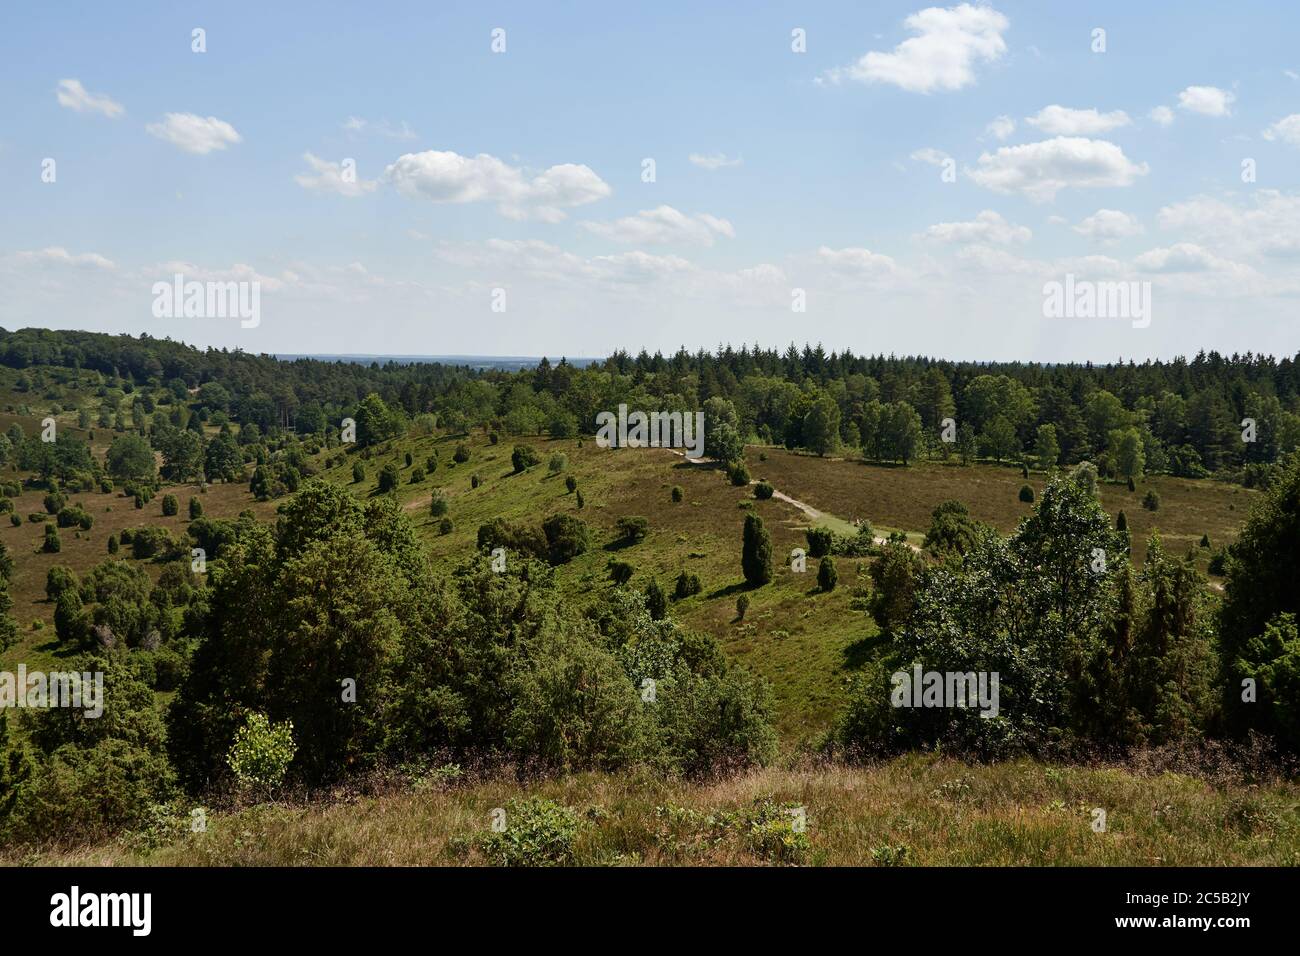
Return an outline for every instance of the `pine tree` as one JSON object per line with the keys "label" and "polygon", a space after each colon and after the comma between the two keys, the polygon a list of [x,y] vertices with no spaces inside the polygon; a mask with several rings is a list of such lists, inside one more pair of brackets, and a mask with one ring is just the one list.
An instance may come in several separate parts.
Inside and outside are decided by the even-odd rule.
{"label": "pine tree", "polygon": [[759,516],[751,514],[746,516],[743,532],[742,561],[742,569],[746,581],[752,585],[764,585],[772,579],[772,550],[770,536]]}

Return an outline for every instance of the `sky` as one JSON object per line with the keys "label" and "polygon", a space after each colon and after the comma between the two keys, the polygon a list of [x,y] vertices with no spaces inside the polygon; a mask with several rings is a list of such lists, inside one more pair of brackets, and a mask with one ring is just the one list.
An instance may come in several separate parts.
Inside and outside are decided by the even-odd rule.
{"label": "sky", "polygon": [[[1296,354],[1300,264],[1300,7],[1283,3],[1075,4],[1004,2],[928,7],[916,2],[688,3],[143,3],[19,5],[8,10],[0,42],[0,326],[127,332],[267,353],[572,355],[819,342],[827,349],[994,360],[1109,361],[1221,352]],[[160,305],[159,283],[239,283],[258,292],[256,321]],[[1132,292],[1127,308],[1051,311],[1053,282],[1073,296],[1088,285]]]}

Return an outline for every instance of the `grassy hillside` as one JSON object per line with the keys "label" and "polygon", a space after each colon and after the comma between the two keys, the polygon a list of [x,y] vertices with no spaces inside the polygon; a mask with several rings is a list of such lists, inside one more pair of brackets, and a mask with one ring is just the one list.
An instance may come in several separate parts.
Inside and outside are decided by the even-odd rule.
{"label": "grassy hillside", "polygon": [[[237,812],[208,814],[206,833],[189,833],[184,816],[116,843],[64,852],[32,853],[0,861],[56,865],[458,865],[500,861],[503,850],[516,863],[549,861],[582,865],[1183,865],[1297,865],[1300,861],[1300,789],[1295,784],[1215,789],[1199,780],[1173,773],[1145,776],[1115,768],[1052,767],[1026,760],[972,767],[950,759],[913,755],[869,768],[765,769],[704,786],[664,781],[649,775],[578,775],[523,787],[511,777],[461,785],[418,786],[395,793],[300,806],[267,804]],[[546,854],[492,842],[490,824],[496,808]],[[519,800],[545,798],[545,819],[530,819]],[[1106,810],[1105,832],[1093,830],[1094,809]]]}

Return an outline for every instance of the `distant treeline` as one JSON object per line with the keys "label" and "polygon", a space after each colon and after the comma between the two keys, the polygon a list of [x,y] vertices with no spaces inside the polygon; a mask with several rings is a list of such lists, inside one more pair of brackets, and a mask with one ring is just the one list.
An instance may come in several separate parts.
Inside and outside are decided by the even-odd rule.
{"label": "distant treeline", "polygon": [[0,364],[20,369],[43,365],[90,369],[123,383],[199,387],[199,405],[263,430],[292,425],[300,434],[335,426],[373,392],[391,410],[410,416],[435,414],[440,426],[454,430],[488,427],[514,434],[589,435],[597,414],[625,403],[632,409],[710,410],[743,440],[779,444],[824,454],[844,448],[877,460],[908,461],[922,455],[976,457],[1049,466],[1094,459],[1105,476],[1160,471],[1192,478],[1217,472],[1252,484],[1266,480],[1264,467],[1300,445],[1300,369],[1295,358],[1201,353],[1194,358],[1107,365],[955,362],[919,357],[872,357],[791,346],[783,352],[746,346],[671,355],[619,352],[581,369],[563,359],[520,371],[482,370],[438,364],[328,362],[302,358],[289,361],[228,350],[199,350],[170,340],[83,332],[27,329],[12,333],[0,330]]}

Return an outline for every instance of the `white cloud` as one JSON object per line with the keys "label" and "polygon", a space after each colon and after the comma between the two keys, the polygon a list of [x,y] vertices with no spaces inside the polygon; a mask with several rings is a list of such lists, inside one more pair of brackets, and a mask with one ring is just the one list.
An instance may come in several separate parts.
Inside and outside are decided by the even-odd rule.
{"label": "white cloud", "polygon": [[59,81],[56,92],[57,100],[60,105],[78,112],[96,112],[110,118],[116,118],[125,112],[124,107],[105,94],[93,94],[87,91],[78,79],[64,79]]}
{"label": "white cloud", "polygon": [[696,166],[710,171],[714,171],[721,168],[738,166],[742,164],[743,160],[739,158],[728,158],[724,153],[704,154],[691,153],[688,160]]}
{"label": "white cloud", "polygon": [[1300,146],[1300,113],[1288,115],[1272,124],[1261,133],[1266,140],[1272,141],[1279,140],[1293,146]]}
{"label": "white cloud", "polygon": [[1190,86],[1179,93],[1179,106],[1185,110],[1212,117],[1221,117],[1230,115],[1230,108],[1235,99],[1235,94],[1216,87],[1208,86]]}
{"label": "white cloud", "polygon": [[910,156],[912,160],[926,163],[930,165],[940,167],[952,159],[947,153],[932,147],[924,147],[913,152]]}
{"label": "white cloud", "polygon": [[1016,127],[1015,120],[1008,116],[1004,115],[997,117],[986,126],[986,132],[992,135],[1000,141],[1007,139],[1014,131]]}
{"label": "white cloud", "polygon": [[636,215],[625,217],[609,222],[585,221],[581,225],[594,234],[616,242],[631,244],[658,244],[682,242],[711,246],[719,235],[734,238],[734,229],[729,221],[706,214],[687,215],[668,205],[661,205],[653,209],[640,211]]}
{"label": "white cloud", "polygon": [[873,253],[869,249],[849,247],[836,250],[822,245],[817,252],[817,258],[834,272],[841,275],[866,278],[885,277],[897,275],[900,271],[896,261],[887,255]]}
{"label": "white cloud", "polygon": [[172,144],[185,152],[196,154],[206,154],[215,150],[222,150],[233,144],[241,142],[242,138],[230,124],[215,117],[201,117],[195,114],[183,113],[168,113],[161,122],[149,124],[146,128],[149,133]]}
{"label": "white cloud", "polygon": [[1262,190],[1252,193],[1244,206],[1213,197],[1200,196],[1164,207],[1158,213],[1157,221],[1162,229],[1176,231],[1222,250],[1235,257],[1256,260],[1261,258],[1292,259],[1300,256],[1300,194],[1289,195],[1273,190]]}
{"label": "white cloud", "polygon": [[925,237],[938,242],[963,244],[972,243],[993,243],[999,245],[1028,242],[1032,237],[1032,232],[1029,228],[1009,223],[995,210],[983,210],[973,221],[937,223],[926,230]]}
{"label": "white cloud", "polygon": [[1170,107],[1161,105],[1154,108],[1149,112],[1148,116],[1161,127],[1169,127],[1174,121],[1175,115]]}
{"label": "white cloud", "polygon": [[999,148],[996,153],[981,154],[977,169],[966,169],[966,175],[978,184],[993,191],[1004,194],[1019,193],[1036,202],[1053,200],[1059,191],[1066,188],[1106,187],[1127,186],[1149,171],[1146,163],[1132,163],[1117,145],[1107,141],[1068,137],[1057,137],[1041,142]]}
{"label": "white cloud", "polygon": [[364,180],[357,176],[354,162],[350,167],[344,168],[344,162],[332,162],[321,159],[306,151],[302,156],[311,168],[313,172],[296,174],[294,180],[305,189],[326,192],[330,192],[347,197],[357,197],[373,191],[377,188],[377,182],[373,180]]}
{"label": "white cloud", "polygon": [[352,135],[358,135],[365,132],[372,132],[385,137],[398,140],[413,140],[418,138],[417,134],[405,120],[395,125],[385,118],[378,121],[371,121],[357,116],[350,116],[343,124],[343,129]]}
{"label": "white cloud", "polygon": [[553,166],[530,178],[524,171],[488,154],[467,157],[454,152],[430,150],[401,156],[385,170],[383,178],[409,198],[422,198],[438,203],[495,202],[501,215],[517,220],[536,219],[554,223],[565,218],[565,208],[587,204],[609,196],[613,190],[586,165],[564,164]]}
{"label": "white cloud", "polygon": [[1122,109],[1103,114],[1094,108],[1084,109],[1073,109],[1054,104],[1043,108],[1034,116],[1026,118],[1026,123],[1050,135],[1079,136],[1089,136],[1107,132],[1131,123],[1129,116]]}
{"label": "white cloud", "polygon": [[1250,268],[1220,257],[1199,245],[1183,242],[1169,247],[1155,248],[1135,257],[1134,263],[1141,271],[1156,273],[1180,273],[1219,272],[1243,276],[1254,273]]}
{"label": "white cloud", "polygon": [[27,264],[112,270],[116,267],[113,261],[97,253],[88,253],[74,254],[62,247],[48,247],[40,250],[15,252],[13,256],[14,261]]}
{"label": "white cloud", "polygon": [[1144,230],[1136,218],[1122,211],[1107,209],[1100,209],[1073,227],[1073,231],[1094,241],[1107,242],[1141,234]]}
{"label": "white cloud", "polygon": [[910,92],[926,93],[958,90],[975,82],[974,68],[977,63],[995,61],[1005,54],[1007,47],[1002,35],[1009,27],[1008,19],[992,7],[964,4],[949,8],[930,7],[908,16],[904,22],[905,27],[917,34],[897,45],[892,52],[870,51],[852,65],[827,71],[818,81],[838,84],[845,80],[869,83],[888,83]]}

